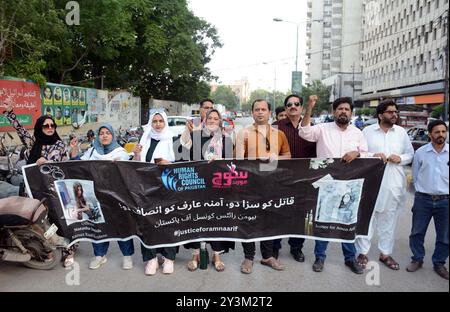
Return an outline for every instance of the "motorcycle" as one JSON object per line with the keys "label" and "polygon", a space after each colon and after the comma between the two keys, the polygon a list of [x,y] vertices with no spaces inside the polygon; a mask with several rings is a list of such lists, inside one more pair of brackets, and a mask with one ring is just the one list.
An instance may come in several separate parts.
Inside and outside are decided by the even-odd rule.
{"label": "motorcycle", "polygon": [[47,219],[47,208],[43,205],[43,201],[34,199],[16,196],[0,199],[0,261],[21,263],[29,268],[47,270],[54,268],[58,262],[55,252],[57,246],[55,241],[60,237],[55,234],[57,228],[53,225],[49,227]]}

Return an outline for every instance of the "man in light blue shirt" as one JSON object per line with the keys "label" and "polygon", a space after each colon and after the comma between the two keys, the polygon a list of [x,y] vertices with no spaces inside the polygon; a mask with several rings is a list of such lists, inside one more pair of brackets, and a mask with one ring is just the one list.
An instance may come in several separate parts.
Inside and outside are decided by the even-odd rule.
{"label": "man in light blue shirt", "polygon": [[449,280],[449,273],[445,266],[446,261],[449,255],[449,209],[448,205],[449,193],[449,146],[446,142],[448,128],[444,121],[439,120],[431,122],[428,126],[428,131],[431,142],[417,150],[413,163],[413,174],[414,184],[416,191],[414,204],[412,209],[413,215],[412,229],[410,236],[410,247],[413,254],[412,261],[407,268],[407,272],[414,272],[421,268],[423,264],[423,259],[425,255],[424,242],[425,235],[431,218],[435,219],[434,220],[436,231],[436,241],[434,253],[432,257],[435,272],[444,279]]}

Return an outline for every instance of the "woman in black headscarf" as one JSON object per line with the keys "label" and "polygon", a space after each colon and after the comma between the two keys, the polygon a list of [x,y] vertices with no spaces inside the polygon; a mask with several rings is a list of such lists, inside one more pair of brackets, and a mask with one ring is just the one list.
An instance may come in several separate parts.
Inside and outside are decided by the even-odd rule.
{"label": "woman in black headscarf", "polygon": [[60,138],[56,131],[56,124],[52,117],[46,115],[38,118],[35,124],[33,136],[21,125],[12,109],[12,104],[11,102],[7,104],[5,113],[7,118],[15,129],[22,142],[27,148],[24,154],[27,164],[36,164],[41,165],[48,161],[62,161],[67,159],[66,150],[66,146]]}

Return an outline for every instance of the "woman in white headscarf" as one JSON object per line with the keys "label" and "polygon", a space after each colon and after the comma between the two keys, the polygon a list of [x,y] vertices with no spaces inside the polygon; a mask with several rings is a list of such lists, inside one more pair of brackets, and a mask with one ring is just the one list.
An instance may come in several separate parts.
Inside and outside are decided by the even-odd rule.
{"label": "woman in white headscarf", "polygon": [[[168,164],[175,161],[175,157],[173,149],[173,139],[174,135],[170,130],[168,126],[168,121],[166,113],[161,109],[151,109],[149,121],[146,127],[143,135],[140,141],[133,150],[134,154],[133,160],[144,162],[160,164]],[[159,265],[157,258],[157,253],[161,253],[164,257],[163,270],[164,275],[173,273],[174,267],[174,261],[176,256],[177,248],[175,247],[155,248],[151,249],[141,246],[143,261],[147,263],[145,267],[145,275],[155,275]]]}

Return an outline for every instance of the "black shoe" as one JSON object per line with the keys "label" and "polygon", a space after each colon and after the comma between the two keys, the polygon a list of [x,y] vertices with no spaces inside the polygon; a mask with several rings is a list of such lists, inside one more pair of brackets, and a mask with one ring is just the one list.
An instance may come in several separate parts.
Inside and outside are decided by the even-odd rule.
{"label": "black shoe", "polygon": [[449,273],[445,266],[443,265],[437,265],[435,266],[434,267],[434,271],[441,277],[447,280],[449,280]]}
{"label": "black shoe", "polygon": [[298,262],[304,262],[305,260],[304,254],[303,254],[301,250],[295,249],[290,251],[294,259]]}
{"label": "black shoe", "polygon": [[345,264],[347,266],[351,269],[351,271],[355,273],[356,274],[362,274],[364,273],[364,269],[358,264],[356,260],[349,260],[351,261],[346,261]]}
{"label": "black shoe", "polygon": [[324,260],[320,259],[316,259],[312,267],[314,272],[322,272],[324,267]]}

